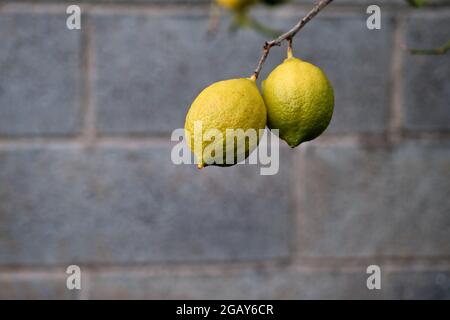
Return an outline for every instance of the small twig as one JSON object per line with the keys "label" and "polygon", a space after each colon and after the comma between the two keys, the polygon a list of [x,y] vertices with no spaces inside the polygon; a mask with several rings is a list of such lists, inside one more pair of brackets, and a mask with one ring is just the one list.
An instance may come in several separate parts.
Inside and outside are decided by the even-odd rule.
{"label": "small twig", "polygon": [[308,22],[322,10],[326,6],[334,0],[321,0],[315,5],[307,15],[303,18],[291,29],[277,38],[273,40],[266,42],[263,47],[263,51],[262,55],[254,72],[251,78],[256,80],[258,77],[264,63],[269,53],[270,49],[274,46],[280,46],[283,41],[288,41],[292,42],[292,38],[304,27],[304,25]]}
{"label": "small twig", "polygon": [[448,41],[448,42],[441,46],[441,47],[430,49],[408,49],[408,50],[411,54],[418,55],[442,55],[446,53],[446,52],[450,50],[450,41]]}
{"label": "small twig", "polygon": [[219,26],[221,13],[218,7],[214,1],[211,4],[209,14],[208,33],[209,35],[214,34],[217,32]]}

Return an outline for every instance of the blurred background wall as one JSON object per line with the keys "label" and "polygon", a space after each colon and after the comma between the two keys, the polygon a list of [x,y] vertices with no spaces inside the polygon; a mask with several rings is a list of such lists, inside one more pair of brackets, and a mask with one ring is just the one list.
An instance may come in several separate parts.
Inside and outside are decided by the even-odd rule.
{"label": "blurred background wall", "polygon": [[[322,67],[334,85],[336,98],[335,113],[330,127],[321,138],[291,151],[282,143],[279,174],[262,177],[256,165],[198,170],[193,166],[171,164],[171,130],[183,127],[185,114],[193,98],[208,84],[223,79],[249,76],[255,67],[264,41],[269,39],[249,30],[228,33],[228,18],[223,17],[218,33],[208,37],[209,1],[54,1],[2,1],[0,7],[0,298],[86,299],[91,298],[329,298],[450,298],[450,56],[412,56],[401,47],[438,47],[450,38],[450,7],[448,2],[415,11],[403,1],[336,0],[302,30],[294,41],[295,55]],[[313,1],[302,0],[275,10],[258,9],[252,13],[267,24],[286,31],[311,8]],[[66,267],[75,263],[82,269],[82,291],[66,289]],[[82,10],[82,30],[66,29],[67,5],[78,4]],[[366,29],[367,5],[378,4],[382,10],[382,30]],[[366,267],[373,264],[381,266],[382,290],[366,289]],[[273,48],[260,79],[283,59],[285,48]]]}

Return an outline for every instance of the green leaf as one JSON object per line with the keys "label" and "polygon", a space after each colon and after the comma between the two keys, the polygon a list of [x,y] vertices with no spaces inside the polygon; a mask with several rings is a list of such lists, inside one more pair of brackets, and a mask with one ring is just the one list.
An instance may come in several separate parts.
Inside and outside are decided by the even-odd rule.
{"label": "green leaf", "polygon": [[250,16],[245,10],[240,12],[235,12],[233,22],[231,28],[232,31],[235,31],[239,27],[245,28],[249,28],[254,30],[262,35],[274,38],[280,35],[282,32],[278,30],[272,29],[272,28],[261,23],[255,19]]}
{"label": "green leaf", "polygon": [[427,4],[427,0],[405,0],[412,6],[418,8],[425,6]]}

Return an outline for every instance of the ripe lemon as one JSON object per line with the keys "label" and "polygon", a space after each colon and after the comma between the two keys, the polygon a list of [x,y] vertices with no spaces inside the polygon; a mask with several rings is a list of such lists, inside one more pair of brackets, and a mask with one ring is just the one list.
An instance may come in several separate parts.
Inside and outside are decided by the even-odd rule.
{"label": "ripe lemon", "polygon": [[296,58],[289,51],[287,59],[273,70],[262,84],[262,91],[267,110],[268,120],[268,127],[271,129],[279,129],[279,134],[280,138],[286,141],[291,148],[295,147],[303,142],[311,140],[317,137],[326,129],[330,122],[332,117],[334,105],[334,98],[333,89],[331,84],[322,70],[314,65]]}
{"label": "ripe lemon", "polygon": [[257,2],[257,0],[216,0],[217,4],[228,9],[235,10],[240,10],[245,8]]}
{"label": "ripe lemon", "polygon": [[[254,79],[246,78],[241,78],[216,82],[203,90],[193,102],[186,116],[185,129],[187,144],[196,156],[199,168],[209,165],[230,166],[245,159],[256,147],[266,123],[267,116],[264,102]],[[237,135],[231,136],[237,133],[249,133],[248,136]]]}

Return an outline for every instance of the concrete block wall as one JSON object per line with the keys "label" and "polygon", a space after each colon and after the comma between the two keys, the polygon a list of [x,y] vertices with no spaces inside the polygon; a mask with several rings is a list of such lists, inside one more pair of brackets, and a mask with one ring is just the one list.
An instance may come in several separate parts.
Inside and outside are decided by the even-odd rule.
{"label": "concrete block wall", "polygon": [[[227,32],[227,18],[223,18],[219,32],[213,37],[207,35],[209,2],[172,0],[56,1],[8,1],[0,3],[0,222],[0,299],[181,298],[277,298],[450,299],[450,56],[411,56],[401,47],[437,47],[449,39],[450,6],[443,1],[430,8],[415,11],[400,1],[336,1],[303,29],[294,43],[296,55],[321,66],[335,87],[336,109],[330,128],[319,139],[292,150],[282,144],[279,174],[261,177],[257,166],[197,169],[190,165],[175,166],[170,159],[172,130],[182,127],[189,104],[203,87],[218,80],[251,75],[266,37],[244,29],[234,33]],[[256,16],[279,29],[288,29],[310,8],[313,1],[303,0],[272,11],[257,9]],[[379,4],[382,10],[382,30],[368,30],[365,25],[367,4]],[[69,4],[80,4],[82,11],[82,30],[67,30],[65,9]],[[66,290],[66,267],[75,263],[82,269],[82,290]],[[366,289],[366,267],[375,264],[382,268],[382,290]],[[263,70],[261,79],[284,58],[284,49],[274,48]]]}

